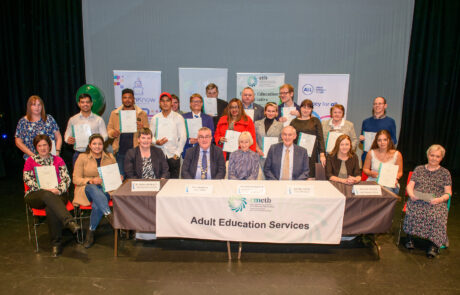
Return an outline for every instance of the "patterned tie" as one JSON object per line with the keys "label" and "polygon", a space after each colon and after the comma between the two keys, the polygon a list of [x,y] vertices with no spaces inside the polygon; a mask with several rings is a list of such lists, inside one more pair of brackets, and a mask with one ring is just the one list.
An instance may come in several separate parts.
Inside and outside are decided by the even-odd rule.
{"label": "patterned tie", "polygon": [[289,167],[290,161],[289,154],[290,150],[288,149],[286,149],[284,159],[282,171],[281,180],[289,180]]}
{"label": "patterned tie", "polygon": [[207,151],[203,151],[202,161],[201,170],[201,179],[207,179],[207,155],[206,157]]}
{"label": "patterned tie", "polygon": [[199,116],[198,115],[194,115],[195,118],[199,118]]}

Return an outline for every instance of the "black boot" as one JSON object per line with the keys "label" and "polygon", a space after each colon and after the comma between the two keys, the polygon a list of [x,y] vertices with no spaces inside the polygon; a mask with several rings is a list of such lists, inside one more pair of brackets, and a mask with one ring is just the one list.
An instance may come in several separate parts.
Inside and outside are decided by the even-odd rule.
{"label": "black boot", "polygon": [[66,227],[67,228],[74,234],[79,230],[81,229],[79,224],[78,224],[73,220],[70,221],[65,225]]}
{"label": "black boot", "polygon": [[84,247],[86,248],[90,248],[94,243],[94,231],[93,231],[89,229],[88,230],[86,234],[86,238],[83,244]]}
{"label": "black boot", "polygon": [[413,240],[411,235],[407,235],[406,240],[405,246],[407,248],[405,249],[412,250],[415,248]]}
{"label": "black boot", "polygon": [[431,243],[431,244],[428,248],[426,254],[428,258],[433,258],[437,256],[439,252],[439,250],[437,246],[435,244]]}

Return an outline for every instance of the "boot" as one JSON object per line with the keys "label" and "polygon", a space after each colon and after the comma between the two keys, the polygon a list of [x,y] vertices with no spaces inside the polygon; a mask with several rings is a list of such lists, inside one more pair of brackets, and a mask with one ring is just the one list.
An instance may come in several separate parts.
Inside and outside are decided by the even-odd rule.
{"label": "boot", "polygon": [[437,256],[439,252],[439,250],[437,246],[433,243],[431,243],[431,244],[428,248],[426,254],[428,258],[433,258]]}
{"label": "boot", "polygon": [[405,246],[407,248],[405,249],[412,250],[415,248],[413,240],[411,235],[407,235]]}
{"label": "boot", "polygon": [[83,244],[84,247],[88,249],[89,248],[94,244],[94,231],[93,231],[89,229],[88,230],[86,234],[86,238]]}
{"label": "boot", "polygon": [[81,229],[79,224],[78,224],[73,220],[69,221],[65,226],[67,228],[74,234],[79,230]]}

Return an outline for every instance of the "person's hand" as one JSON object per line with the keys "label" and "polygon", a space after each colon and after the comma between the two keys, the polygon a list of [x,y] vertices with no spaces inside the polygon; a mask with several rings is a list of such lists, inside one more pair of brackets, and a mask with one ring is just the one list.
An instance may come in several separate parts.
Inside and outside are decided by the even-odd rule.
{"label": "person's hand", "polygon": [[297,110],[293,110],[290,112],[290,116],[291,115],[298,117],[300,116],[300,114]]}
{"label": "person's hand", "polygon": [[219,141],[222,145],[224,142],[227,142],[227,139],[225,137],[221,137]]}
{"label": "person's hand", "polygon": [[67,143],[73,145],[75,142],[75,138],[70,136],[71,137],[68,137]]}
{"label": "person's hand", "polygon": [[191,143],[192,145],[197,143],[198,142],[197,138],[189,138],[190,145]]}
{"label": "person's hand", "polygon": [[90,184],[93,184],[98,185],[102,184],[102,179],[100,177],[96,177],[90,180]]}
{"label": "person's hand", "polygon": [[359,138],[360,141],[364,141],[365,139],[364,135],[360,135]]}
{"label": "person's hand", "polygon": [[323,167],[327,166],[326,165],[326,158],[324,154],[322,152],[320,156],[320,161]]}
{"label": "person's hand", "polygon": [[120,136],[120,131],[116,130],[115,129],[112,133],[113,138],[116,138]]}
{"label": "person's hand", "polygon": [[285,117],[280,117],[279,120],[279,122],[286,122],[287,120],[287,118]]}
{"label": "person's hand", "polygon": [[122,183],[124,179],[124,178],[121,174],[120,176]]}
{"label": "person's hand", "polygon": [[409,196],[412,201],[415,201],[420,200],[416,197],[414,196],[416,195],[410,195],[409,193]]}
{"label": "person's hand", "polygon": [[58,189],[54,188],[50,189],[45,189],[51,192],[56,195],[60,195],[60,193]]}
{"label": "person's hand", "polygon": [[263,151],[258,147],[256,147],[256,151],[258,154],[258,155],[263,157],[264,155]]}
{"label": "person's hand", "polygon": [[167,141],[168,143],[168,139],[165,137],[161,139],[156,141],[156,145],[160,145],[161,146],[165,144]]}
{"label": "person's hand", "polygon": [[435,205],[445,202],[444,201],[442,197],[439,198],[435,198],[430,201],[430,204]]}

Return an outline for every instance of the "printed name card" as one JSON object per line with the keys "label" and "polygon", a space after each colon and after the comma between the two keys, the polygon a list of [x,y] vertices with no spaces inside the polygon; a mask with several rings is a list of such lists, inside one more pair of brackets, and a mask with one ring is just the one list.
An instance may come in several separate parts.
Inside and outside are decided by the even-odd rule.
{"label": "printed name card", "polygon": [[380,185],[354,185],[352,189],[352,192],[356,195],[372,195],[381,196],[382,194]]}
{"label": "printed name card", "polygon": [[211,195],[213,191],[213,186],[211,185],[195,185],[191,184],[186,186],[185,191],[188,194],[194,194],[207,195]]}
{"label": "printed name card", "polygon": [[312,197],[314,194],[314,186],[308,185],[288,185],[287,188],[287,194],[290,195],[299,195],[303,196]]}
{"label": "printed name card", "polygon": [[158,192],[160,189],[160,182],[158,181],[132,181],[131,184],[131,191],[134,192]]}
{"label": "printed name card", "polygon": [[237,194],[246,195],[259,195],[257,196],[265,195],[266,191],[265,186],[263,185],[238,185],[237,190]]}

